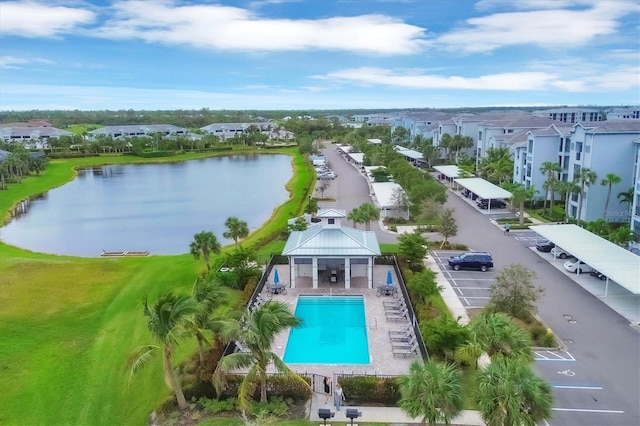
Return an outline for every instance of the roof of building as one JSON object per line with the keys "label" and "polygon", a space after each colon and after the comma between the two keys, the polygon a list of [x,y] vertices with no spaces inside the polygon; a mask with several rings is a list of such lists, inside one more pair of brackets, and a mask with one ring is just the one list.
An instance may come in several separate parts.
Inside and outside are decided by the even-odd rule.
{"label": "roof of building", "polygon": [[456,165],[441,165],[439,166],[434,166],[433,168],[437,171],[443,174],[447,177],[450,178],[456,178],[461,177],[461,173],[462,171],[463,175],[467,175],[469,173],[461,169]]}
{"label": "roof of building", "polygon": [[422,153],[399,145],[394,145],[394,149],[401,154],[407,157],[418,160],[424,160],[424,157]]}
{"label": "roof of building", "polygon": [[560,124],[553,124],[546,128],[539,128],[529,129],[527,133],[536,136],[570,136],[573,126],[564,125]]}
{"label": "roof of building", "polygon": [[372,182],[371,185],[379,206],[383,208],[391,208],[395,207],[393,196],[394,192],[398,189],[403,190],[401,186],[394,182]]}
{"label": "roof of building", "polygon": [[381,144],[382,142],[382,140],[380,139],[375,138],[371,139],[367,139],[367,142],[373,144]]}
{"label": "roof of building", "polygon": [[103,134],[107,135],[116,133],[125,134],[135,134],[142,133],[140,134],[157,133],[186,133],[188,129],[168,124],[146,124],[144,125],[128,125],[106,126],[88,132],[89,134],[96,135]]}
{"label": "roof of building", "polygon": [[536,225],[528,227],[544,238],[562,248],[626,289],[634,294],[640,294],[640,256],[633,253],[617,245],[574,224],[563,224],[559,225]]}
{"label": "roof of building", "polygon": [[343,218],[347,216],[346,211],[342,209],[335,209],[329,208],[327,209],[319,209],[317,213],[316,212],[316,217],[323,218]]}
{"label": "roof of building", "polygon": [[72,136],[72,133],[58,128],[47,126],[25,126],[21,127],[4,127],[0,128],[0,135],[3,139],[20,138],[22,139],[27,138],[35,139],[52,137],[55,138],[62,136]]}
{"label": "roof of building", "polygon": [[455,178],[453,181],[468,189],[472,192],[476,194],[481,198],[486,199],[508,199],[512,197],[512,193],[482,178]]}
{"label": "roof of building", "polygon": [[349,153],[348,155],[354,162],[359,163],[363,163],[364,161],[365,154],[363,153]]}
{"label": "roof of building", "polygon": [[586,133],[596,133],[600,134],[611,133],[636,133],[640,132],[640,120],[611,120],[583,125],[579,123],[574,126],[582,126],[585,130]]}
{"label": "roof of building", "polygon": [[311,227],[304,231],[295,231],[291,233],[283,250],[282,255],[287,256],[376,256],[381,254],[377,238],[373,231],[364,231],[348,227],[324,227],[321,223]]}

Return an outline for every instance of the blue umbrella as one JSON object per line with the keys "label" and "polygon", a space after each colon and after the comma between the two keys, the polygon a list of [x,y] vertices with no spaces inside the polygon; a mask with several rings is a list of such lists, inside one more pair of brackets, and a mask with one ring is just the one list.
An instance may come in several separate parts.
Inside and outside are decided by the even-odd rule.
{"label": "blue umbrella", "polygon": [[388,270],[387,277],[387,285],[392,285],[393,283],[392,273],[391,270]]}
{"label": "blue umbrella", "polygon": [[275,269],[274,278],[274,283],[277,284],[279,283],[279,274],[277,268]]}

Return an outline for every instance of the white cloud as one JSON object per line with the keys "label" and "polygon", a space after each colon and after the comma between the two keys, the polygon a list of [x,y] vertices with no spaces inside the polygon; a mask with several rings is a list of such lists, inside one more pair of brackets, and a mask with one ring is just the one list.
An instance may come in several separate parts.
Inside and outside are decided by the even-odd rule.
{"label": "white cloud", "polygon": [[23,68],[24,65],[36,63],[50,65],[54,62],[43,58],[30,58],[10,56],[2,56],[0,59],[0,69],[18,69]]}
{"label": "white cloud", "polygon": [[150,0],[131,0],[114,4],[114,16],[95,32],[101,37],[115,39],[140,39],[150,42],[180,45],[188,45],[215,50],[230,50],[256,52],[319,50],[345,51],[376,55],[414,54],[424,46],[424,29],[404,23],[394,18],[382,15],[365,15],[353,17],[336,17],[314,20],[275,19],[262,17],[246,9],[217,5],[176,5],[173,1]]}
{"label": "white cloud", "polygon": [[84,9],[50,5],[28,1],[22,2],[14,1],[0,2],[0,34],[5,35],[15,35],[32,38],[37,37],[53,37],[72,32],[76,27],[93,22],[95,18],[94,12]]}
{"label": "white cloud", "polygon": [[[498,13],[466,20],[465,25],[439,37],[437,41],[449,49],[467,52],[484,52],[507,46],[527,44],[534,44],[552,48],[565,49],[586,44],[597,37],[615,33],[619,26],[618,19],[630,13],[638,11],[635,2],[613,0],[596,2],[578,2],[559,1],[557,5],[566,6],[570,3],[579,4],[593,4],[589,9],[548,9],[550,3],[543,1],[530,1],[525,4],[544,6],[539,10],[520,12]],[[511,2],[508,4],[518,4],[518,2]]]}
{"label": "white cloud", "polygon": [[640,69],[632,67],[608,72],[578,76],[567,76],[566,74],[541,71],[529,71],[491,74],[474,77],[431,75],[421,74],[418,70],[400,72],[396,70],[362,67],[364,68],[347,69],[315,77],[322,80],[331,80],[367,86],[387,86],[425,90],[431,89],[501,91],[548,91],[571,92],[605,92],[609,90],[629,90],[639,86],[638,80],[630,77],[639,75]]}

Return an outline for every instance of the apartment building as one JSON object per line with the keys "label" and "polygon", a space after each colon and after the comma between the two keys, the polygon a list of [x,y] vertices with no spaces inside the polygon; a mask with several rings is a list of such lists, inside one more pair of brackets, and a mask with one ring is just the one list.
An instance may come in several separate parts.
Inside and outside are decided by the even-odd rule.
{"label": "apartment building", "polygon": [[630,214],[631,216],[630,227],[635,236],[635,241],[630,244],[630,249],[640,256],[640,138],[634,141],[635,149],[634,175],[633,198]]}
{"label": "apartment building", "polygon": [[640,119],[640,106],[633,106],[631,107],[617,108],[613,108],[606,111],[606,116],[608,120],[627,119]]}
{"label": "apartment building", "polygon": [[169,135],[173,136],[180,135],[186,136],[190,133],[188,129],[168,124],[150,124],[148,125],[127,125],[105,126],[88,132],[87,136],[89,140],[94,140],[100,135],[108,136],[112,138],[139,137],[147,136],[158,133],[164,135]]}
{"label": "apartment building", "polygon": [[[583,202],[580,217],[581,221],[594,221],[598,219],[604,219],[608,221],[628,221],[628,207],[620,203],[616,195],[632,187],[635,183],[635,172],[634,168],[637,158],[637,142],[640,137],[640,121],[634,120],[615,120],[596,123],[590,126],[579,123],[574,125],[570,145],[568,171],[568,180],[576,180],[582,168],[588,168],[596,173],[597,179],[595,183],[586,188],[584,194],[573,194],[570,199],[568,209],[569,216],[577,219],[579,200],[582,196]],[[609,173],[613,173],[621,178],[621,182],[613,187],[607,212],[604,211],[608,190],[607,186],[600,185],[601,180]]]}
{"label": "apartment building", "polygon": [[36,126],[20,125],[20,123],[13,123],[13,126],[0,127],[0,138],[7,142],[18,142],[22,144],[28,149],[41,149],[49,147],[48,142],[49,139],[56,139],[62,136],[73,136],[73,133],[53,127],[47,126]]}
{"label": "apartment building", "polygon": [[548,118],[552,120],[573,124],[580,123],[598,122],[603,120],[603,115],[602,110],[590,108],[581,108],[558,108],[533,111],[532,114],[536,116]]}
{"label": "apartment building", "polygon": [[532,185],[540,191],[537,198],[543,198],[547,196],[543,191],[543,187],[547,179],[547,175],[540,171],[543,163],[552,162],[560,164],[562,171],[558,179],[567,181],[569,173],[569,163],[571,135],[573,128],[563,123],[559,123],[540,129],[530,129],[525,132],[526,138],[525,142],[514,145],[514,169],[513,182],[522,184],[528,187]]}

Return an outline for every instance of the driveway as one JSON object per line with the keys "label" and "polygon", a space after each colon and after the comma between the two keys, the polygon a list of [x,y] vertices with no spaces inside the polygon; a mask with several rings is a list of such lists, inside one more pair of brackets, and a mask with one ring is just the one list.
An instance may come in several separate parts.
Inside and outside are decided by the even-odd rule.
{"label": "driveway", "polygon": [[[535,284],[546,291],[538,305],[540,316],[564,344],[563,351],[535,351],[535,370],[553,386],[555,400],[552,419],[548,425],[596,425],[637,426],[640,422],[640,334],[625,319],[528,248],[531,243],[531,235],[528,231],[514,232],[508,237],[488,220],[496,213],[482,214],[472,205],[450,191],[446,207],[453,208],[458,227],[458,236],[451,238],[453,242],[465,243],[471,250],[492,252],[495,273],[508,264],[518,263],[536,272]],[[338,176],[324,196],[335,198],[336,202],[327,203],[321,202],[321,206],[340,208],[349,211],[365,202],[371,202],[368,185],[363,175],[337,153],[334,145],[328,145],[323,151]],[[479,297],[467,305],[483,304],[487,285],[475,275],[468,280],[477,289],[468,289],[470,297]],[[397,235],[380,229],[378,223],[372,223],[371,227],[376,233],[380,242],[396,242]],[[460,275],[455,283],[462,283],[466,276]]]}
{"label": "driveway", "polygon": [[[337,145],[328,144],[322,151],[330,165],[331,169],[337,174],[337,178],[332,180],[324,181],[329,183],[329,187],[324,192],[324,198],[332,198],[337,201],[320,201],[319,206],[325,208],[334,208],[346,210],[347,214],[353,209],[358,207],[362,204],[367,202],[372,203],[372,199],[370,193],[370,189],[365,176],[339,154],[336,149]],[[397,234],[388,231],[381,228],[378,222],[372,222],[370,225],[370,230],[375,232],[378,239],[379,243],[388,243],[395,244],[397,241]],[[359,223],[356,227],[359,229],[365,229],[365,225]],[[316,191],[315,196],[320,198],[320,193]],[[354,225],[348,221],[344,222],[350,226]]]}
{"label": "driveway", "polygon": [[496,273],[506,264],[519,263],[536,272],[535,284],[546,291],[538,305],[540,317],[566,345],[566,351],[536,353],[535,369],[554,386],[555,405],[550,425],[640,425],[640,339],[638,330],[631,327],[629,322],[527,247],[530,243],[528,231],[507,236],[474,208],[450,192],[446,207],[455,208],[454,215],[458,224],[458,236],[451,240],[464,243],[474,250],[492,252]]}

